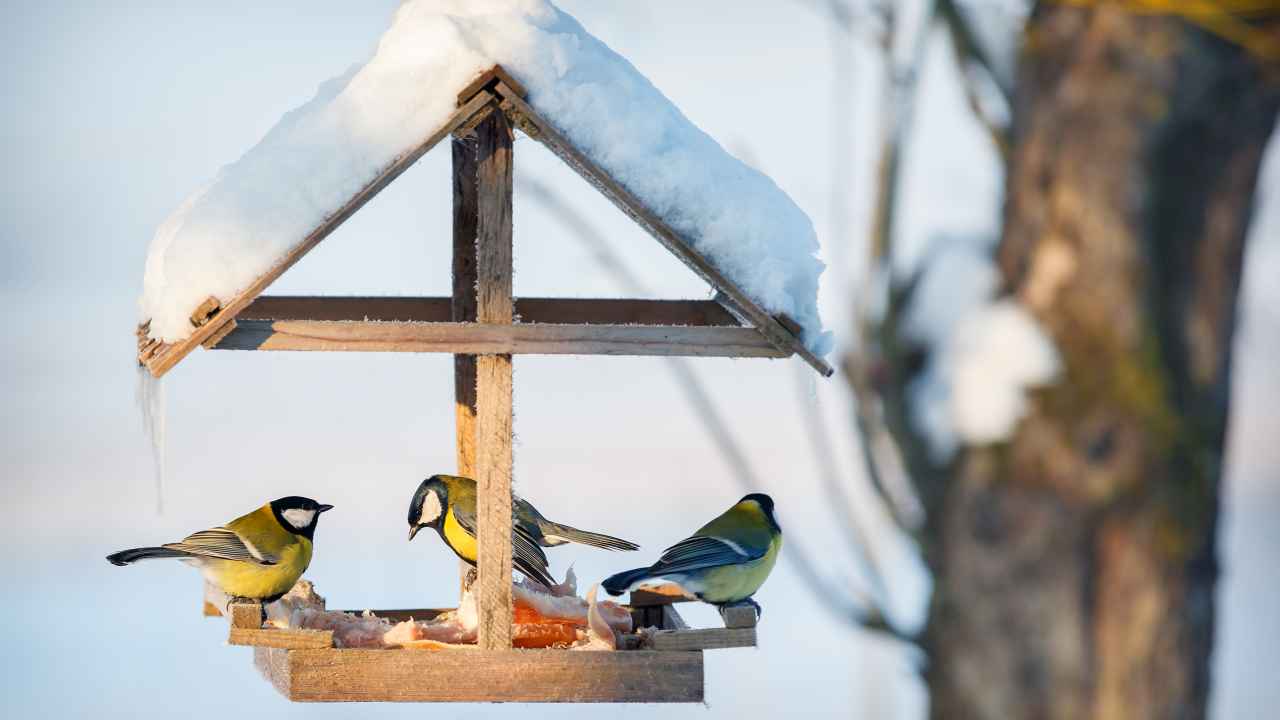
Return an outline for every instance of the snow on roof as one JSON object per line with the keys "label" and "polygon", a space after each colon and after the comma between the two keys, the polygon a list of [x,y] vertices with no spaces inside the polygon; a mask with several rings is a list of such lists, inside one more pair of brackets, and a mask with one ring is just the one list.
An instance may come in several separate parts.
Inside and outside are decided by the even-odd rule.
{"label": "snow on roof", "polygon": [[445,123],[455,108],[456,93],[486,69],[499,64],[527,88],[528,102],[583,152],[692,243],[695,248],[768,312],[787,314],[801,326],[804,345],[820,356],[830,351],[831,335],[823,331],[817,308],[817,288],[823,264],[814,256],[819,247],[811,220],[772,180],[736,159],[690,121],[633,66],[547,0],[405,0],[369,61],[322,85],[312,100],[284,116],[257,145],[187,200],[157,230],[148,255],[140,311],[152,337],[172,343],[192,334],[191,313],[211,295],[225,300],[245,289],[390,163]]}

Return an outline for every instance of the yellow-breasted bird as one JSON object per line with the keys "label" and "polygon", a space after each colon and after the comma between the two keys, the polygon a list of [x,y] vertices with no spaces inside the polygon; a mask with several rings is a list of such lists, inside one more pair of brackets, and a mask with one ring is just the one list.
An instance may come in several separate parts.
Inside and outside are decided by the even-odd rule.
{"label": "yellow-breasted bird", "polygon": [[[474,566],[476,562],[477,497],[475,480],[465,477],[445,475],[434,475],[421,482],[412,498],[408,513],[409,541],[424,527],[434,528],[448,547],[462,559]],[[639,546],[628,541],[602,534],[585,531],[547,520],[533,505],[516,496],[513,505],[513,566],[524,575],[549,587],[555,584],[548,572],[548,561],[542,547],[552,547],[571,542],[612,550],[636,550]]]}
{"label": "yellow-breasted bird", "polygon": [[691,536],[667,549],[654,565],[616,574],[604,580],[602,584],[606,591],[616,596],[641,585],[665,581],[675,583],[704,602],[719,606],[748,603],[760,611],[759,605],[751,598],[771,573],[782,545],[782,532],[774,516],[774,503],[767,494],[753,493],[745,496],[727,511],[702,527]]}
{"label": "yellow-breasted bird", "polygon": [[194,533],[181,541],[160,546],[123,550],[105,558],[114,565],[123,566],[139,560],[157,558],[177,558],[199,569],[207,580],[228,595],[257,600],[266,603],[277,600],[291,589],[307,568],[312,558],[314,534],[320,514],[333,508],[305,497],[291,496],[275,500],[222,526]]}

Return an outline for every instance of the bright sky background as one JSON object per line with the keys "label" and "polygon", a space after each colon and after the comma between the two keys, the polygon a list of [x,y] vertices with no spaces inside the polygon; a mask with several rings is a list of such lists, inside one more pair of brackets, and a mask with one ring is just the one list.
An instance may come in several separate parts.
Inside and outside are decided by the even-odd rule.
{"label": "bright sky background", "polygon": [[[100,558],[122,547],[159,543],[226,520],[280,494],[304,494],[338,506],[322,523],[310,576],[335,607],[440,606],[456,601],[456,560],[431,537],[404,543],[404,505],[423,475],[453,469],[452,362],[444,356],[196,352],[168,376],[168,478],[159,515],[148,447],[135,406],[134,327],[146,246],[155,228],[181,200],[254,143],[284,113],[368,52],[397,3],[283,0],[266,4],[232,1],[198,7],[141,1],[32,3],[11,11],[0,31],[0,91],[8,102],[0,121],[0,305],[9,333],[0,361],[4,430],[0,439],[3,631],[16,649],[0,687],[8,716],[168,717],[179,708],[188,717],[340,717],[352,707],[289,705],[255,675],[248,649],[224,647],[225,625],[199,617],[200,579],[186,568],[158,563],[120,570]],[[634,539],[645,547],[635,558],[576,548],[551,553],[557,574],[572,561],[584,582],[648,559],[742,495],[659,359],[519,357],[516,368],[517,486],[552,518]],[[574,0],[560,5],[630,60],[711,135],[770,174],[815,219],[828,259],[853,256],[826,237],[832,167],[828,31],[801,2],[605,3]],[[1280,161],[1270,162],[1249,257],[1223,547],[1225,565],[1214,703],[1218,717],[1248,717],[1280,701],[1280,690],[1268,679],[1280,642],[1277,613],[1280,479],[1274,362],[1280,343]],[[920,717],[925,702],[908,654],[826,615],[783,565],[758,596],[766,608],[760,648],[707,654],[707,705],[662,710],[674,717],[766,717],[781,709],[816,716]],[[854,574],[843,536],[825,510],[804,415],[820,413],[838,449],[841,472],[856,473],[844,384],[811,379],[795,362],[700,360],[694,364],[776,500],[791,552],[807,547],[838,582]],[[273,292],[446,294],[449,286],[449,154],[436,150],[275,285]],[[941,48],[930,63],[908,175],[905,243],[996,231],[1001,178],[951,82]],[[517,171],[557,186],[594,224],[658,297],[706,297],[706,289],[679,264],[531,140],[517,141]],[[590,252],[534,203],[516,198],[516,294],[602,296],[620,294]],[[866,196],[875,69],[860,61],[856,92],[855,196]],[[903,548],[885,540],[901,617],[921,616],[924,582]],[[821,297],[828,327],[845,334],[848,278],[833,267]],[[371,706],[358,709],[376,717],[421,716],[423,707]],[[467,707],[472,717],[524,715],[527,707]],[[590,706],[542,709],[560,718],[599,713]],[[617,709],[625,717],[652,711],[635,706]]]}

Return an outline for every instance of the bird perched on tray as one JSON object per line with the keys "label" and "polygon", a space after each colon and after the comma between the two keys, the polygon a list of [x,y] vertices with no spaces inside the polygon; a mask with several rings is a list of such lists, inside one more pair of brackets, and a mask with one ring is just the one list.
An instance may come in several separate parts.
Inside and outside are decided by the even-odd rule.
{"label": "bird perched on tray", "polygon": [[181,541],[160,546],[123,550],[105,558],[114,565],[124,566],[143,559],[176,558],[200,569],[207,580],[228,595],[269,603],[278,599],[290,590],[306,570],[312,558],[314,534],[319,516],[333,507],[304,497],[292,496],[275,500],[222,526],[194,533]]}
{"label": "bird perched on tray", "polygon": [[758,615],[762,610],[752,597],[765,581],[773,568],[782,545],[782,532],[774,516],[774,503],[767,494],[753,493],[745,496],[728,510],[699,529],[690,537],[668,548],[654,565],[616,574],[604,580],[602,584],[606,591],[615,596],[645,584],[674,583],[704,602],[723,607],[743,603],[753,605]]}
{"label": "bird perched on tray", "polygon": [[[421,529],[429,527],[436,530],[445,544],[463,560],[474,566],[477,560],[477,488],[474,479],[459,476],[435,475],[423,480],[412,498],[408,513],[409,537],[410,542]],[[638,545],[615,537],[581,530],[548,520],[531,504],[516,496],[513,503],[513,566],[524,575],[549,587],[555,584],[548,572],[548,561],[542,548],[556,546],[571,542],[605,549],[630,551],[638,549]]]}

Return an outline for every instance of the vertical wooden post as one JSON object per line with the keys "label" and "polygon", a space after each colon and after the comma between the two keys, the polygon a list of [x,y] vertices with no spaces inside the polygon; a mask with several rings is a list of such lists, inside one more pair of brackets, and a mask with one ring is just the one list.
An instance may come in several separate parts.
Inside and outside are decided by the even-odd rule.
{"label": "vertical wooden post", "polygon": [[[477,139],[473,134],[452,139],[453,219],[452,289],[451,319],[455,322],[474,322],[476,318],[476,247],[478,208],[477,199]],[[454,355],[455,389],[456,461],[458,475],[475,478],[476,355]],[[460,561],[460,584],[465,592],[466,578],[472,567],[464,561]]]}
{"label": "vertical wooden post", "polygon": [[[481,649],[507,649],[511,647],[512,599],[512,361],[510,355],[480,355],[476,361],[476,443],[475,464],[478,495],[478,585],[479,645]],[[477,322],[511,325],[515,311],[512,295],[512,202],[513,184],[512,131],[503,112],[493,112],[477,128],[477,225],[476,258]]]}
{"label": "vertical wooden post", "polygon": [[[477,288],[476,247],[478,213],[477,194],[477,140],[472,134],[452,140],[453,188],[453,221],[452,298],[451,319],[455,322],[475,322],[477,315]],[[475,465],[476,359],[475,355],[455,355],[455,407],[457,446],[457,474],[467,477],[474,477]]]}

